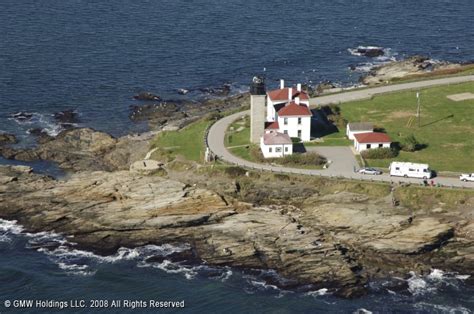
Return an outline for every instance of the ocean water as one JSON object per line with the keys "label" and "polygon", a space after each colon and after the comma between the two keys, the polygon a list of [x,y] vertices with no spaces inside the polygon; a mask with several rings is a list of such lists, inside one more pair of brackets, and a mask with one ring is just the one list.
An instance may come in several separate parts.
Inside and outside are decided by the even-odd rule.
{"label": "ocean water", "polygon": [[[140,104],[132,95],[142,91],[150,91],[166,99],[189,98],[198,100],[209,96],[200,89],[231,84],[233,92],[245,91],[253,75],[264,73],[269,87],[276,87],[281,77],[289,83],[317,83],[327,79],[346,86],[357,83],[359,75],[378,64],[416,54],[428,55],[435,59],[462,62],[474,60],[474,29],[472,22],[474,3],[470,0],[368,0],[298,1],[211,0],[109,1],[75,0],[2,0],[0,4],[0,131],[13,132],[26,144],[33,143],[29,128],[40,127],[54,135],[62,130],[51,114],[72,108],[78,112],[81,126],[93,127],[117,136],[146,129],[145,125],[132,123],[128,117],[131,105]],[[28,235],[20,232],[20,227],[2,220],[0,228],[0,312],[4,312],[2,300],[20,298],[53,299],[158,299],[185,300],[188,312],[275,313],[353,312],[362,309],[375,312],[469,312],[474,309],[473,288],[466,286],[460,274],[446,274],[435,270],[430,277],[411,276],[406,291],[390,292],[380,283],[373,283],[370,295],[356,300],[341,300],[324,291],[305,293],[282,291],[263,282],[262,275],[227,269],[188,268],[168,263],[150,264],[144,261],[151,254],[165,254],[171,248],[149,247],[136,250],[126,249],[109,258],[100,258],[89,253],[65,249],[48,250],[41,247],[51,241],[66,241],[57,235]],[[350,52],[359,45],[384,47],[385,56],[376,58],[367,58]],[[35,163],[35,169],[58,176],[62,173],[50,163]],[[31,120],[22,122],[11,117],[19,111],[32,113]],[[183,97],[176,92],[180,87],[191,91]]]}

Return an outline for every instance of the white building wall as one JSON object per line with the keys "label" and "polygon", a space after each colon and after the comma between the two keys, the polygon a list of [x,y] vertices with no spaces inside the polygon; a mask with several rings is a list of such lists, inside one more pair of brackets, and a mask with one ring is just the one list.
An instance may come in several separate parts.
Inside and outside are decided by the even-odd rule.
{"label": "white building wall", "polygon": [[[275,110],[274,105],[279,104],[285,103],[285,104],[289,102],[289,100],[281,101],[277,101],[273,102],[270,98],[271,97],[267,97],[266,120],[268,122],[273,122],[277,120],[277,114]],[[309,107],[309,100],[307,101],[300,101],[301,104],[304,104]]]}
{"label": "white building wall", "polygon": [[264,157],[265,158],[280,158],[286,155],[291,155],[293,152],[293,145],[291,144],[279,145],[265,145],[263,142],[263,137],[262,137],[260,145],[261,150]]}
{"label": "white building wall", "polygon": [[[371,149],[382,148],[390,148],[390,143],[367,143],[363,143],[361,144],[356,141],[354,141],[354,146],[357,152],[361,152],[365,150]],[[366,147],[370,144],[370,148]],[[383,146],[381,147],[379,147],[380,144]]]}
{"label": "white building wall", "polygon": [[[301,137],[300,137],[303,142],[310,141],[311,137],[311,116],[301,117],[301,124],[298,124],[298,117],[291,116],[289,117],[278,117],[279,128],[279,132],[284,133],[287,131],[287,134],[291,137],[298,137],[298,130],[301,130]],[[288,123],[285,126],[285,118],[287,118]]]}

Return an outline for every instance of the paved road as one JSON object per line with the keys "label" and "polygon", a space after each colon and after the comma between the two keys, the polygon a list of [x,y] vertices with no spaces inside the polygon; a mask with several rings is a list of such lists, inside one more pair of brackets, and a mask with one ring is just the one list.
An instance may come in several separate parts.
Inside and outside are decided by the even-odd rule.
{"label": "paved road", "polygon": [[[252,162],[242,159],[233,155],[225,148],[224,143],[225,132],[231,123],[240,118],[249,114],[248,110],[230,115],[223,118],[214,123],[209,130],[207,138],[208,145],[211,151],[221,159],[227,162],[248,168],[281,173],[299,174],[312,175],[326,177],[341,177],[351,179],[367,180],[391,182],[400,182],[421,183],[421,179],[415,179],[399,177],[391,177],[387,174],[376,176],[370,176],[354,173],[351,167],[336,167],[334,164],[327,169],[319,170],[300,169],[273,165],[265,165]],[[474,75],[470,76],[457,77],[401,84],[379,87],[363,90],[325,96],[311,99],[310,103],[326,104],[344,102],[363,99],[370,97],[375,94],[440,85],[460,83],[461,82],[474,81]],[[461,182],[458,178],[438,177],[433,181],[445,186],[474,188],[474,183],[470,182]]]}
{"label": "paved road", "polygon": [[405,90],[410,90],[442,85],[446,85],[467,82],[474,81],[474,75],[453,77],[430,80],[407,83],[396,84],[378,87],[356,90],[313,98],[310,99],[310,106],[319,105],[323,105],[334,104],[357,100],[369,99],[374,95]]}
{"label": "paved road", "polygon": [[337,169],[342,172],[347,173],[353,173],[355,169],[358,169],[359,167],[358,163],[350,147],[344,146],[324,146],[310,147],[312,146],[304,148],[309,152],[315,152],[325,157],[330,163],[329,168],[333,168]]}

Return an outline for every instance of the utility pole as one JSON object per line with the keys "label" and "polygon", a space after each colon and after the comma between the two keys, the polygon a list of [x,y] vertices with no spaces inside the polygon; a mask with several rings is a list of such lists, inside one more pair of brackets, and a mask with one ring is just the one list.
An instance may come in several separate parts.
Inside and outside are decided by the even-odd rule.
{"label": "utility pole", "polygon": [[417,101],[417,114],[416,114],[418,122],[418,127],[420,127],[421,110],[420,109],[420,92],[418,92],[416,93]]}

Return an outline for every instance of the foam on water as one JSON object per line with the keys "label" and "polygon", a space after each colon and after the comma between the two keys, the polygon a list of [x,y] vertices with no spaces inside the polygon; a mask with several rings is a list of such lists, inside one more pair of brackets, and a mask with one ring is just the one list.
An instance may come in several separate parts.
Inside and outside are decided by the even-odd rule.
{"label": "foam on water", "polygon": [[0,219],[0,242],[11,242],[12,240],[12,235],[17,235],[22,233],[23,229],[23,227],[17,224],[17,221],[10,221],[2,219]]}
{"label": "foam on water", "polygon": [[[24,131],[28,134],[30,134],[30,129],[34,128],[38,128],[44,131],[50,136],[56,136],[65,129],[61,123],[56,121],[55,120],[52,114],[45,114],[37,112],[19,112],[11,115],[7,120],[15,121],[19,126],[29,128]],[[76,127],[79,125],[72,123],[66,123],[63,125],[68,125],[72,127]],[[30,118],[23,118],[21,117],[26,115]]]}

